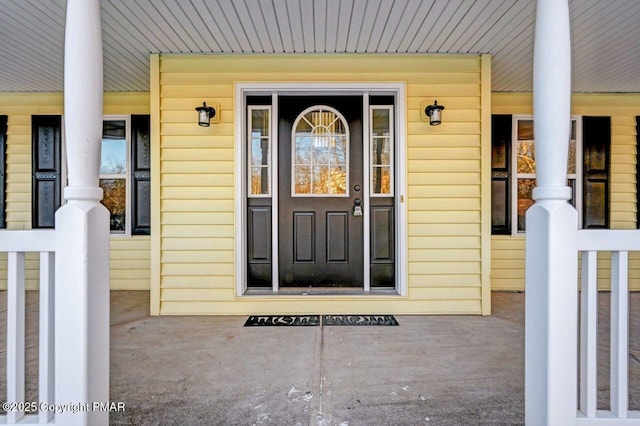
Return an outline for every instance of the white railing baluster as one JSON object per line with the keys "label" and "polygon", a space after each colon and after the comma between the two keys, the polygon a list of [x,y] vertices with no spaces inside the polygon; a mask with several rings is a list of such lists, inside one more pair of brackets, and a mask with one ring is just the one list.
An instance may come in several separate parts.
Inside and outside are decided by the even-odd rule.
{"label": "white railing baluster", "polygon": [[40,291],[39,310],[39,333],[38,396],[39,402],[55,403],[54,393],[55,385],[54,293],[55,269],[55,251],[56,243],[54,230],[0,230],[0,253],[7,253],[7,343],[6,347],[7,359],[7,376],[6,380],[7,402],[19,404],[14,409],[7,410],[7,415],[0,415],[0,424],[55,425],[55,412],[43,410],[36,415],[31,413],[35,408],[31,403],[26,410],[24,404],[26,395],[25,389],[26,364],[25,360],[26,322],[25,261],[26,253],[40,253],[39,286]]}
{"label": "white railing baluster", "polygon": [[617,418],[627,418],[628,402],[628,251],[613,251],[611,257],[611,379],[611,411]]}
{"label": "white railing baluster", "polygon": [[[578,249],[582,254],[582,282],[580,331],[581,335],[580,354],[580,405],[576,420],[578,425],[640,425],[640,410],[629,410],[629,286],[628,282],[629,252],[640,252],[640,230],[579,230],[578,235]],[[611,266],[610,287],[611,291],[610,310],[610,405],[608,410],[597,410],[597,294],[597,252],[611,252]]]}
{"label": "white railing baluster", "polygon": [[[54,378],[55,357],[54,356],[54,330],[54,288],[55,280],[54,267],[55,256],[53,252],[40,252],[40,280],[39,287],[40,291],[39,336],[39,403],[55,404],[54,389],[55,385]],[[50,410],[40,410],[38,416],[39,423],[47,423],[53,419],[54,413]]]}
{"label": "white railing baluster", "polygon": [[597,287],[597,251],[588,251],[582,253],[581,288],[580,331],[580,411],[588,418],[595,417],[597,409]]}
{"label": "white railing baluster", "polygon": [[[25,252],[8,252],[8,279],[7,284],[8,288],[7,301],[7,403],[21,403],[25,401],[25,282]],[[17,423],[24,416],[24,412],[10,409],[7,413],[7,424]]]}

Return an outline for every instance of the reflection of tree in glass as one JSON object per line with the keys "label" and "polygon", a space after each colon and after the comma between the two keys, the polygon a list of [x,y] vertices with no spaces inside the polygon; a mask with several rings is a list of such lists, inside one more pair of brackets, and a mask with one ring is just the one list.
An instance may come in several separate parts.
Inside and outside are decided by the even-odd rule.
{"label": "reflection of tree in glass", "polygon": [[535,174],[535,149],[533,140],[519,140],[518,143],[517,161],[518,173],[526,173]]}
{"label": "reflection of tree in glass", "polygon": [[110,211],[111,215],[110,221],[112,230],[125,231],[125,225],[126,193],[126,185],[124,179],[101,179],[100,182],[104,194],[101,203]]}
{"label": "reflection of tree in glass", "polygon": [[313,166],[312,185],[312,193],[317,194],[329,194],[330,178],[328,166]]}
{"label": "reflection of tree in glass", "polygon": [[576,141],[575,139],[571,139],[569,143],[568,162],[567,169],[567,173],[570,174],[575,174],[576,172]]}
{"label": "reflection of tree in glass", "polygon": [[333,112],[325,111],[321,109],[308,112],[298,122],[295,133],[294,162],[294,190],[296,194],[346,194],[347,180],[347,143],[346,132],[339,116]]}
{"label": "reflection of tree in glass", "polygon": [[536,179],[518,179],[517,183],[518,185],[518,230],[525,230],[525,219],[526,211],[534,204],[534,200],[532,198],[532,192],[536,185]]}
{"label": "reflection of tree in glass", "polygon": [[251,172],[251,194],[269,194],[268,177],[268,171],[269,171],[267,167],[252,167]]}
{"label": "reflection of tree in glass", "polygon": [[346,180],[346,171],[344,167],[333,167],[331,170],[331,193],[336,194],[345,194],[347,185]]}
{"label": "reflection of tree in glass", "polygon": [[309,166],[296,166],[295,171],[295,194],[307,194],[311,193],[311,171]]}
{"label": "reflection of tree in glass", "polygon": [[391,180],[390,175],[390,166],[374,166],[372,176],[373,186],[373,193],[378,194],[391,194],[390,187]]}

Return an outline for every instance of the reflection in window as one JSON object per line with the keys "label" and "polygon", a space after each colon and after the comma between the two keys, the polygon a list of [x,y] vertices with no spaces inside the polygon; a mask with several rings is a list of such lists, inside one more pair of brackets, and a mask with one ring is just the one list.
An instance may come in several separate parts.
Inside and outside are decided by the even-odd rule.
{"label": "reflection in window", "polygon": [[293,195],[346,195],[348,184],[348,127],[343,117],[330,107],[321,106],[309,109],[302,113],[295,122],[293,135],[292,170],[292,187]]}
{"label": "reflection in window", "polygon": [[126,229],[127,187],[127,136],[125,120],[104,120],[103,128],[99,184],[103,191],[103,198],[102,202],[110,212],[110,228],[112,233],[125,233]]}
{"label": "reflection in window", "polygon": [[[526,212],[534,202],[532,195],[533,188],[536,186],[536,159],[534,133],[534,122],[530,119],[516,119],[516,126],[517,138],[515,139],[516,167],[516,179],[517,205],[515,211],[517,227],[517,232],[522,232],[526,230],[525,221]],[[570,201],[575,207],[576,203],[576,157],[577,159],[576,146],[577,120],[572,118],[569,146],[567,172],[567,185],[572,188],[573,197]]]}
{"label": "reflection in window", "polygon": [[270,146],[271,142],[270,133],[270,107],[260,106],[262,107],[249,107],[250,122],[249,125],[250,150],[249,155],[250,171],[250,181],[249,195],[270,195]]}
{"label": "reflection in window", "polygon": [[371,195],[391,195],[392,191],[393,139],[392,107],[388,106],[382,107],[371,107],[371,134],[370,138],[371,144],[370,160],[371,166]]}

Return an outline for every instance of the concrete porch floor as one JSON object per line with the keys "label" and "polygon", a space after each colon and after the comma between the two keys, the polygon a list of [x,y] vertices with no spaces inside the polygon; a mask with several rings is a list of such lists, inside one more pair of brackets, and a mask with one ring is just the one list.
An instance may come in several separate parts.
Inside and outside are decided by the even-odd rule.
{"label": "concrete porch floor", "polygon": [[[524,293],[493,293],[493,316],[396,316],[400,327],[243,327],[247,316],[227,317],[149,317],[149,292],[116,291],[111,293],[111,402],[125,402],[125,412],[111,413],[110,422],[115,425],[514,425],[524,424]],[[630,302],[630,409],[640,409],[640,294],[633,293]],[[37,374],[37,292],[27,292],[27,401],[36,398]],[[599,379],[600,409],[608,406],[608,293],[600,294]],[[0,318],[0,327],[6,331],[6,292],[1,292],[0,306],[5,312]],[[0,340],[0,363],[6,366],[5,331]],[[5,369],[1,369],[0,396],[6,396]]]}

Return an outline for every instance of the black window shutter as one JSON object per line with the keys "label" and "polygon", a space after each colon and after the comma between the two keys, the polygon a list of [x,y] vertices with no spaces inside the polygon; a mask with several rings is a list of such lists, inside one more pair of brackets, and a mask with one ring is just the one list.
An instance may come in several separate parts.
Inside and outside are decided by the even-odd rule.
{"label": "black window shutter", "polygon": [[53,228],[55,224],[55,212],[61,205],[61,116],[32,116],[32,228]]}
{"label": "black window shutter", "polygon": [[611,117],[592,117],[584,116],[583,121],[583,229],[598,228],[609,228],[609,192],[611,129]]}
{"label": "black window shutter", "polygon": [[6,228],[6,145],[7,127],[8,117],[5,115],[0,115],[0,229]]}
{"label": "black window shutter", "polygon": [[511,214],[510,179],[511,159],[512,115],[492,115],[492,173],[491,177],[492,185],[491,189],[492,197],[491,201],[492,209],[492,234],[511,234]]}
{"label": "black window shutter", "polygon": [[150,235],[150,193],[151,189],[150,182],[150,115],[131,115],[132,143],[132,201],[132,234],[137,235]]}

